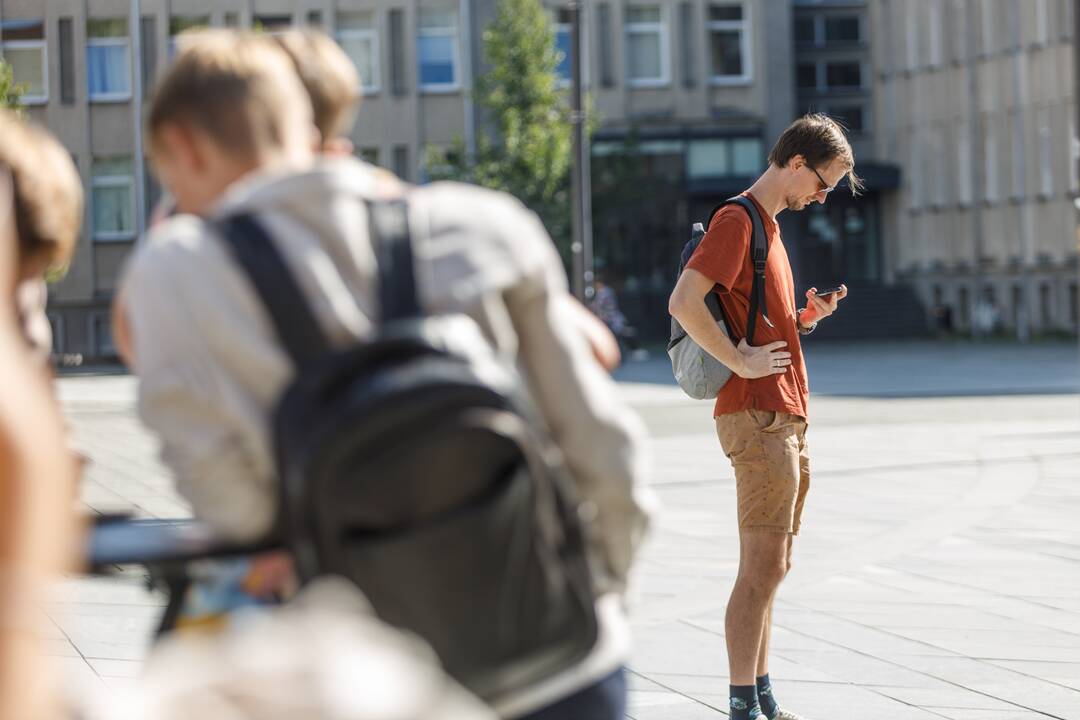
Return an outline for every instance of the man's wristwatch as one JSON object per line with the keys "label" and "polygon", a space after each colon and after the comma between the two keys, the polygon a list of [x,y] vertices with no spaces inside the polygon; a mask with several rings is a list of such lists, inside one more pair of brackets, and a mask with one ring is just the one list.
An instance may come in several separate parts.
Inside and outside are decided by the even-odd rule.
{"label": "man's wristwatch", "polygon": [[815,321],[808,326],[804,326],[801,321],[801,315],[807,308],[802,308],[797,311],[796,324],[797,330],[800,335],[810,335],[816,328],[819,322]]}

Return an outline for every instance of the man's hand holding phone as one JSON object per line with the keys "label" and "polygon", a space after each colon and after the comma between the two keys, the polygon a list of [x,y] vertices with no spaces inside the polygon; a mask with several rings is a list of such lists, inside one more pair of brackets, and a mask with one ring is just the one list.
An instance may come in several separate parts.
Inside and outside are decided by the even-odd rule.
{"label": "man's hand holding phone", "polygon": [[834,313],[840,300],[847,296],[848,290],[844,284],[839,286],[819,291],[815,288],[811,288],[806,292],[807,304],[806,308],[799,316],[799,322],[804,328]]}

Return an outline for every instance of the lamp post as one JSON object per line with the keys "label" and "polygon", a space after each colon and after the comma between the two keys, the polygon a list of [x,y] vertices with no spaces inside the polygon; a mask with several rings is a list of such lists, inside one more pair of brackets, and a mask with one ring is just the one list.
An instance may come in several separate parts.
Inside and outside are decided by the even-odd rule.
{"label": "lamp post", "polygon": [[573,138],[573,157],[571,190],[572,198],[572,288],[576,297],[584,303],[591,299],[594,291],[593,280],[592,220],[591,211],[591,184],[588,143],[585,133],[586,115],[583,106],[583,67],[585,60],[583,49],[583,0],[569,0],[567,7],[571,26],[571,70],[572,76],[571,99],[571,118]]}

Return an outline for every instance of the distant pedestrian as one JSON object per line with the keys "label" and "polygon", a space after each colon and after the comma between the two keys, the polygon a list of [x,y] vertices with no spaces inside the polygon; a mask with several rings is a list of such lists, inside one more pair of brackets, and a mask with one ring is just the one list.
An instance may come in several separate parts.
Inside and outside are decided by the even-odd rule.
{"label": "distant pedestrian", "polygon": [[[719,440],[735,471],[740,535],[740,566],[727,609],[725,627],[730,670],[730,720],[749,720],[763,715],[771,720],[795,720],[799,716],[779,707],[769,676],[769,648],[774,597],[791,564],[793,538],[798,532],[810,478],[806,439],[808,383],[799,337],[812,331],[819,321],[835,312],[847,289],[820,298],[813,287],[806,293],[807,307],[796,310],[793,276],[775,217],[783,210],[800,211],[815,202],[822,204],[845,176],[853,193],[861,187],[854,169],[854,155],[841,127],[827,116],[816,114],[798,119],[783,133],[771,151],[767,171],[744,193],[756,206],[769,241],[763,300],[752,346],[745,339],[755,268],[750,256],[752,225],[747,211],[733,203],[717,212],[700,244],[682,274],[670,299],[670,312],[696,343],[735,373],[719,391],[713,412]],[[733,334],[731,339],[719,329],[703,298],[716,291]]]}

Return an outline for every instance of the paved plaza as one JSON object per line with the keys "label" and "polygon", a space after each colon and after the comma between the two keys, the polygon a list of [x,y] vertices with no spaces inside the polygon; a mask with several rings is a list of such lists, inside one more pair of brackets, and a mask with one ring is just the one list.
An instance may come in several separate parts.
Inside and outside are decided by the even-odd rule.
{"label": "paved plaza", "polygon": [[[1015,720],[1033,718],[1080,719],[1080,388],[1075,346],[887,344],[810,346],[812,487],[792,571],[777,601],[771,672],[779,701],[812,720]],[[654,461],[649,483],[664,506],[637,572],[631,603],[637,644],[632,661],[630,716],[638,720],[694,720],[726,717],[727,674],[722,617],[737,565],[734,482],[712,430],[708,404],[688,401],[668,382],[664,362],[655,360],[624,368],[619,390],[649,425]],[[82,502],[96,512],[131,510],[143,516],[174,517],[187,514],[154,455],[154,444],[133,417],[134,383],[126,376],[62,378],[59,390],[79,447],[93,459],[82,487]],[[52,623],[52,652],[81,692],[106,692],[134,681],[164,600],[146,591],[138,572],[116,579],[69,579],[59,587],[47,611]]]}

